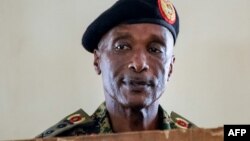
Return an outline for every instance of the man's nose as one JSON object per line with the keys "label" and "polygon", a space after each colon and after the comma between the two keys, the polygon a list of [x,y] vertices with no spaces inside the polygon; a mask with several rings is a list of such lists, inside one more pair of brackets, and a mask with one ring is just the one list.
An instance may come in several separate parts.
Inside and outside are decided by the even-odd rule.
{"label": "man's nose", "polygon": [[138,53],[134,54],[131,58],[130,57],[131,61],[128,66],[129,69],[135,72],[139,73],[145,71],[146,71],[150,68],[149,67],[146,56],[144,53]]}

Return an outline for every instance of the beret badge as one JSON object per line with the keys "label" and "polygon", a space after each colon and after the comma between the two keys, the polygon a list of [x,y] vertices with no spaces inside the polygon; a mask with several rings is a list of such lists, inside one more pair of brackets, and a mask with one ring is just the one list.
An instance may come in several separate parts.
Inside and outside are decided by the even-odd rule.
{"label": "beret badge", "polygon": [[168,0],[158,0],[158,4],[160,12],[162,16],[165,20],[166,21],[170,24],[174,24],[176,20],[176,14],[175,9],[172,3]]}

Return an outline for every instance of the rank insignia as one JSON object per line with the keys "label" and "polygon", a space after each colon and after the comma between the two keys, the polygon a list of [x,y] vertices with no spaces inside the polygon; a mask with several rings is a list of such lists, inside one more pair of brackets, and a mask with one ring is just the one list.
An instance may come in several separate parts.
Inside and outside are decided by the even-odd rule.
{"label": "rank insignia", "polygon": [[175,123],[177,127],[184,129],[187,129],[189,125],[189,124],[190,123],[185,120],[181,118],[176,118],[176,123]]}
{"label": "rank insignia", "polygon": [[79,114],[74,114],[70,116],[66,119],[70,122],[70,123],[75,124],[83,122],[85,119],[85,117],[83,117]]}

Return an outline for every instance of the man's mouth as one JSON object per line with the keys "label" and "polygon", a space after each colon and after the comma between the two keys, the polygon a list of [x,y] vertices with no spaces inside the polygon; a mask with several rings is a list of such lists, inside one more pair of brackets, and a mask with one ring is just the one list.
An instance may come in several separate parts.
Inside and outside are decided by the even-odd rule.
{"label": "man's mouth", "polygon": [[147,89],[154,86],[154,83],[152,81],[141,79],[126,79],[122,81],[124,85],[126,85],[131,91],[138,92],[146,91],[146,89]]}
{"label": "man's mouth", "polygon": [[151,86],[153,85],[149,82],[142,80],[132,80],[128,81],[128,84],[134,86]]}

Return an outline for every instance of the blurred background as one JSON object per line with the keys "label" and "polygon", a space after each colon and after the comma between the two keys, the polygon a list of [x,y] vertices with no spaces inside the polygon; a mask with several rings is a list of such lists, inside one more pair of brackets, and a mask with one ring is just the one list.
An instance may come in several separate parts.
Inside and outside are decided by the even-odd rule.
{"label": "blurred background", "polygon": [[[4,0],[0,0],[0,140],[23,139],[34,137],[66,116],[81,108],[91,115],[104,99],[101,78],[95,72],[93,66],[93,56],[81,47],[81,37],[87,26],[103,11],[113,4],[117,0]],[[187,1],[179,0],[172,0],[178,11],[180,18],[180,32],[175,49],[176,61],[173,74],[167,90],[161,99],[161,104],[168,112],[175,111],[201,127],[210,128],[221,126],[225,124],[250,124],[250,85],[250,8],[250,0],[191,0]]]}

